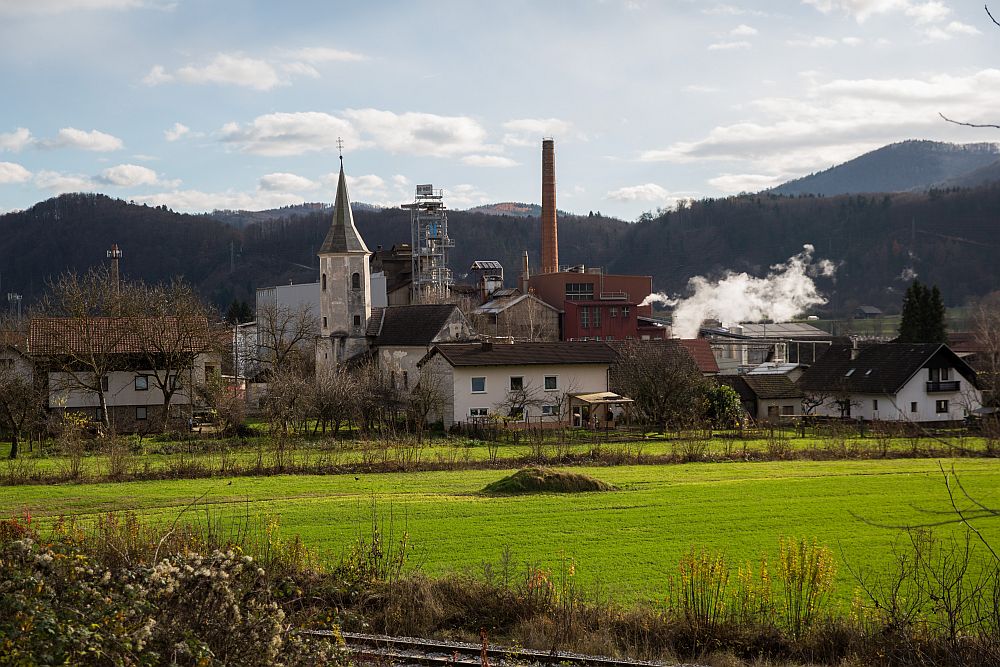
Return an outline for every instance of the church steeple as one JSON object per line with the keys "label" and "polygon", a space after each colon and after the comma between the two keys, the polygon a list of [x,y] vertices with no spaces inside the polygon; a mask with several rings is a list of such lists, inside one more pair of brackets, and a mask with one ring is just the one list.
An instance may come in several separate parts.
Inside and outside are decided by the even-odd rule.
{"label": "church steeple", "polygon": [[318,254],[343,253],[360,253],[371,254],[355,227],[347,186],[342,157],[341,161],[338,184],[334,208],[332,223]]}

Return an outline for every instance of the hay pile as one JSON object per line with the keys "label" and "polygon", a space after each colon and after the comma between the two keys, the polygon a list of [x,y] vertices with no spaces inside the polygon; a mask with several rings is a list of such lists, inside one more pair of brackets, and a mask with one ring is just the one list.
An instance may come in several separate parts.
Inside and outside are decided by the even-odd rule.
{"label": "hay pile", "polygon": [[614,486],[587,475],[534,466],[520,470],[509,476],[487,485],[482,492],[492,495],[509,495],[535,493],[563,493],[605,491],[618,490]]}

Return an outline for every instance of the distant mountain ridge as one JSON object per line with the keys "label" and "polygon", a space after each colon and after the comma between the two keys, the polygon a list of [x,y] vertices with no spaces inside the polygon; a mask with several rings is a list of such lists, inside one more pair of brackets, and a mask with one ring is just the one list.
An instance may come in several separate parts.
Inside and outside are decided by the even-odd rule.
{"label": "distant mountain ridge", "polygon": [[824,195],[923,191],[937,187],[973,187],[1000,180],[1000,145],[992,143],[955,144],[922,140],[911,140],[888,145],[823,171],[790,181],[771,189],[771,193],[786,195]]}
{"label": "distant mountain ridge", "polygon": [[488,215],[503,215],[519,217],[538,217],[541,213],[541,207],[535,204],[516,202],[501,202],[497,203],[477,206],[469,209],[469,212],[480,213]]}

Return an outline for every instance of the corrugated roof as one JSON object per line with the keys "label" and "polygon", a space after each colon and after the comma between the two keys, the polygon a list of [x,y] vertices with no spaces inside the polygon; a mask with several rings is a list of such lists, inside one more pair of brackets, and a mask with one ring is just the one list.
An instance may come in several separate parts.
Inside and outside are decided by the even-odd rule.
{"label": "corrugated roof", "polygon": [[851,359],[852,349],[850,345],[834,344],[799,380],[799,386],[807,391],[845,391],[853,393],[896,394],[922,367],[939,366],[949,365],[954,368],[970,382],[975,382],[975,372],[947,346],[934,343],[886,343],[856,349],[856,358]]}
{"label": "corrugated roof", "polygon": [[596,364],[611,365],[615,357],[615,352],[610,346],[602,342],[521,342],[509,344],[439,344],[424,358],[424,362],[436,353],[440,353],[452,366],[492,366],[558,364]]}
{"label": "corrugated roof", "polygon": [[461,312],[455,304],[417,304],[419,305],[392,306],[382,309],[381,325],[375,340],[376,346],[426,346],[432,344],[434,340],[447,325],[449,320],[456,311]]}
{"label": "corrugated roof", "polygon": [[370,254],[368,249],[357,230],[354,223],[352,210],[349,198],[342,160],[331,226],[320,249],[318,254],[343,253],[361,253]]}

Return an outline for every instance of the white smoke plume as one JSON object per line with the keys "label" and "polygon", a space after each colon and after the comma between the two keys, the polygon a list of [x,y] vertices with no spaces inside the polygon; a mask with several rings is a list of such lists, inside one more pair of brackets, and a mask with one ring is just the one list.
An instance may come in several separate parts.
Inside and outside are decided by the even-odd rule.
{"label": "white smoke plume", "polygon": [[819,293],[813,278],[819,276],[832,277],[837,266],[829,260],[812,261],[814,246],[806,244],[800,253],[790,258],[784,263],[771,266],[768,274],[763,277],[750,276],[746,273],[727,273],[722,279],[713,282],[700,275],[689,279],[689,287],[693,294],[688,298],[672,299],[663,294],[654,294],[643,301],[643,305],[656,301],[675,306],[673,314],[673,334],[681,338],[695,338],[704,319],[715,318],[726,324],[770,320],[778,322],[788,321],[813,306],[826,303],[826,299]]}

